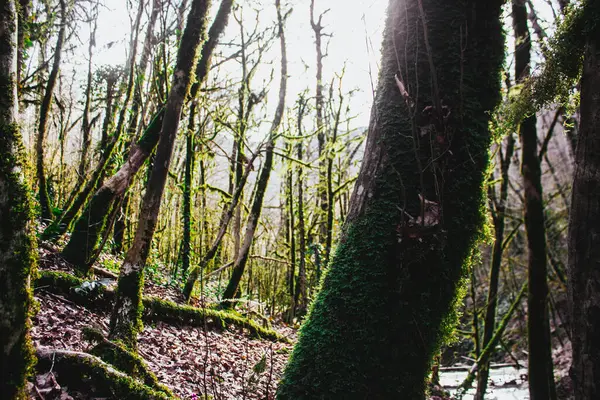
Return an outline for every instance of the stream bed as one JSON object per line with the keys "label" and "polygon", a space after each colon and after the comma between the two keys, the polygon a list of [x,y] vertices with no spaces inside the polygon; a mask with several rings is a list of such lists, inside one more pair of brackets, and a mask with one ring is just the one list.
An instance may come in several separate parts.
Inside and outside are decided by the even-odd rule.
{"label": "stream bed", "polygon": [[[526,376],[528,371],[524,368],[520,369],[510,366],[490,370],[490,374],[486,400],[529,400],[529,395]],[[440,374],[440,382],[442,386],[452,394],[455,394],[457,388],[464,380],[469,372],[465,371],[442,371]],[[472,388],[463,398],[463,400],[472,400],[476,389]]]}

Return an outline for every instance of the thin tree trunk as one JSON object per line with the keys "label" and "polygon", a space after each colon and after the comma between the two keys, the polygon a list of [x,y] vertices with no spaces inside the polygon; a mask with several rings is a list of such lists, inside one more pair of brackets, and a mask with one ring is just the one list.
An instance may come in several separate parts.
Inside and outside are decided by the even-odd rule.
{"label": "thin tree trunk", "polygon": [[90,33],[88,47],[88,60],[87,83],[85,93],[85,100],[82,121],[82,144],[78,172],[78,185],[83,182],[89,168],[89,151],[91,144],[91,135],[90,137],[92,126],[90,120],[90,114],[92,91],[92,70],[93,48],[95,45],[95,40],[97,25],[97,12],[96,12],[93,23],[93,27],[90,25]]}
{"label": "thin tree trunk", "polygon": [[[164,110],[160,110],[147,128],[145,133],[135,146],[130,151],[127,160],[118,171],[101,186],[96,192],[74,227],[73,234],[69,242],[63,251],[62,256],[84,274],[88,274],[103,247],[104,237],[109,231],[119,209],[115,209],[116,205],[122,203],[121,199],[131,185],[138,171],[153,152],[159,141],[163,118]],[[217,39],[223,31],[228,14],[223,15],[220,11],[211,28],[209,40],[203,48],[201,57],[197,66],[203,71],[203,75],[196,74],[196,78],[200,84],[206,80],[212,55],[217,43]],[[224,2],[232,3],[228,0]]]}
{"label": "thin tree trunk", "polygon": [[29,19],[31,8],[31,0],[19,0],[17,5],[18,9],[17,13],[18,15],[18,43],[17,68],[17,76],[16,81],[17,85],[18,95],[20,97],[22,93],[21,81],[23,72],[25,69],[25,39],[29,32]]}
{"label": "thin tree trunk", "polygon": [[44,94],[40,108],[38,131],[36,146],[36,168],[38,183],[38,193],[41,217],[43,221],[52,221],[53,217],[52,207],[48,192],[45,172],[44,167],[44,142],[48,127],[48,120],[50,116],[54,88],[57,80],[61,61],[61,57],[66,27],[66,4],[65,0],[60,0],[60,25],[56,45],[54,51],[54,61],[47,82]]}
{"label": "thin tree trunk", "polygon": [[323,86],[322,82],[323,76],[323,59],[322,40],[323,36],[322,13],[316,20],[314,10],[315,4],[315,0],[311,0],[310,9],[311,24],[315,37],[316,63],[316,94],[315,98],[316,120],[316,126],[318,146],[319,164],[319,182],[317,188],[318,222],[318,232],[319,242],[322,248],[317,250],[327,252],[328,220],[329,199],[327,190],[328,184],[327,165],[328,151],[326,148],[326,138],[323,112],[324,108]]}
{"label": "thin tree trunk", "polygon": [[568,281],[569,297],[572,317],[571,324],[573,355],[571,374],[574,385],[575,400],[591,400],[600,398],[600,320],[600,95],[600,31],[597,20],[600,15],[600,8],[597,1],[588,1],[585,15],[595,27],[588,35],[585,49],[581,82],[580,109],[581,116],[576,157],[575,177],[573,187],[569,228],[569,277]]}
{"label": "thin tree trunk", "polygon": [[381,73],[374,103],[365,154],[341,238],[286,369],[278,390],[278,399],[330,399],[343,397],[350,399],[423,399],[431,360],[452,321],[458,286],[477,242],[478,234],[485,217],[481,211],[484,195],[482,188],[487,169],[490,134],[487,128],[490,114],[498,102],[500,89],[499,73],[505,51],[500,18],[502,1],[428,0],[390,0],[382,49]]}
{"label": "thin tree trunk", "polygon": [[188,120],[188,129],[186,141],[186,155],[185,172],[183,196],[183,226],[182,249],[182,274],[185,276],[190,267],[191,239],[192,192],[193,172],[195,165],[195,152],[194,137],[196,133],[195,122],[197,110],[197,98],[200,87],[204,82],[208,74],[208,70],[210,66],[213,52],[216,47],[218,40],[227,24],[234,0],[222,0],[220,7],[214,22],[210,28],[207,42],[202,48],[200,61],[196,68],[196,80],[190,91],[190,99],[191,101]]}
{"label": "thin tree trunk", "polygon": [[18,46],[18,19],[15,2],[11,0],[1,2],[0,9],[0,155],[0,237],[0,392],[5,399],[26,399],[27,395],[25,390],[27,379],[35,361],[29,330],[31,326],[30,317],[33,311],[33,299],[30,284],[30,277],[36,266],[37,252],[32,214],[33,210],[30,189],[25,176],[27,168],[26,156],[18,123]]}
{"label": "thin tree trunk", "polygon": [[[521,169],[525,191],[525,225],[527,234],[528,250],[528,300],[529,388],[531,400],[556,400],[551,351],[551,341],[548,314],[548,298],[546,246],[544,212],[541,178],[541,167],[538,155],[538,145],[536,123],[536,116],[532,115],[524,119],[519,126],[522,160]],[[513,0],[512,8],[513,26],[518,45],[515,51],[515,74],[517,83],[522,83],[530,76],[531,41],[527,23],[527,11],[524,0]]]}
{"label": "thin tree trunk", "polygon": [[[500,161],[502,182],[501,180],[499,200],[495,197],[495,188],[490,188],[490,196],[495,237],[492,252],[492,259],[489,276],[488,293],[484,326],[483,349],[489,344],[495,330],[499,280],[504,246],[505,214],[508,197],[508,182],[510,178],[509,172],[515,145],[515,141],[511,132],[506,140],[506,146],[504,154],[500,150],[499,155]],[[477,390],[475,396],[475,400],[483,400],[487,389],[489,374],[489,358],[485,358],[479,365]]]}
{"label": "thin tree trunk", "polygon": [[272,168],[274,154],[273,154],[278,131],[282,120],[285,107],[285,103],[287,84],[287,65],[286,46],[284,30],[284,22],[281,13],[280,4],[280,0],[275,0],[278,22],[278,33],[280,40],[281,62],[281,68],[280,72],[281,76],[279,94],[279,100],[270,129],[265,154],[265,159],[257,182],[252,205],[246,224],[246,228],[242,245],[234,263],[231,277],[227,287],[224,292],[221,306],[225,308],[231,308],[236,304],[230,300],[236,297],[241,279],[243,275],[262,210],[263,202]]}
{"label": "thin tree trunk", "polygon": [[143,271],[149,252],[157,221],[176,136],[184,103],[189,93],[197,54],[205,35],[207,14],[210,6],[210,0],[193,0],[177,56],[177,60],[172,79],[172,84],[166,106],[162,129],[151,174],[142,203],[139,221],[134,241],[126,256],[119,278],[115,305],[111,315],[110,332],[111,339],[118,339],[131,348],[136,348],[137,334],[141,326],[141,299],[143,283]]}

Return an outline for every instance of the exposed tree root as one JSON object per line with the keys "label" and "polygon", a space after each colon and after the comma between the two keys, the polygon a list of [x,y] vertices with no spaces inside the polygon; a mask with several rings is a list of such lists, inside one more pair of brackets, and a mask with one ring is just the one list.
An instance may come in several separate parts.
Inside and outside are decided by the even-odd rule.
{"label": "exposed tree root", "polygon": [[147,386],[173,397],[173,393],[164,385],[161,384],[156,376],[147,366],[143,359],[120,344],[109,340],[105,338],[102,332],[91,327],[83,328],[83,336],[87,341],[97,344],[90,353],[100,358],[104,361],[112,365],[131,376],[141,380]]}
{"label": "exposed tree root", "polygon": [[[206,326],[211,329],[223,330],[232,325],[242,330],[247,330],[248,334],[253,337],[289,343],[289,339],[274,330],[265,328],[253,320],[242,317],[233,312],[207,308],[203,309],[185,305],[179,305],[171,301],[167,301],[154,297],[143,297],[143,304],[144,308],[143,317],[144,322],[163,322],[169,324],[174,324],[202,327]],[[115,291],[98,283],[89,282],[64,272],[46,271],[41,271],[35,283],[36,290],[43,289],[55,294],[60,295],[77,304],[87,308],[105,311],[110,310],[115,296]]]}
{"label": "exposed tree root", "polygon": [[36,352],[38,360],[37,369],[42,372],[53,371],[57,375],[62,386],[68,386],[70,391],[81,391],[85,393],[93,393],[95,397],[102,397],[110,399],[121,400],[172,399],[176,397],[161,391],[156,391],[124,373],[117,370],[97,357],[87,353],[47,348],[38,348]]}

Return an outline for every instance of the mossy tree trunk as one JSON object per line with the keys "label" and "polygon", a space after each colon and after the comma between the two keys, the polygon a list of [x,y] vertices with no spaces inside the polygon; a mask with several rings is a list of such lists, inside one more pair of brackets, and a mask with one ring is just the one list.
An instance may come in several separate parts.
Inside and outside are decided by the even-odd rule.
{"label": "mossy tree trunk", "polygon": [[119,277],[115,305],[111,315],[110,330],[110,338],[121,340],[127,347],[136,348],[137,334],[141,326],[143,271],[149,252],[157,221],[178,128],[184,103],[189,93],[199,47],[205,36],[207,15],[210,5],[210,0],[193,0],[178,51],[171,87],[165,108],[165,114],[154,163],[141,206],[140,216],[134,240],[125,258]]}
{"label": "mossy tree trunk", "polygon": [[121,201],[125,192],[130,185],[139,170],[156,146],[161,132],[164,110],[161,109],[150,123],[142,137],[129,153],[127,160],[117,172],[110,178],[106,180],[93,196],[75,224],[71,237],[61,254],[64,259],[71,264],[83,275],[87,275],[96,259],[102,249],[102,233],[111,228],[111,213],[120,209]]}
{"label": "mossy tree trunk", "polygon": [[[159,141],[163,120],[164,110],[160,109],[157,113],[136,145],[129,151],[128,158],[121,168],[98,189],[79,218],[74,227],[72,236],[62,253],[63,258],[75,266],[83,275],[87,275],[102,249],[105,242],[105,238],[117,216],[124,196],[131,185],[137,173],[155,149]],[[204,47],[197,67],[202,71],[202,75],[196,74],[197,83],[192,88],[196,88],[192,94],[196,95],[200,85],[207,77],[210,63],[218,38],[224,29],[227,13],[223,16],[220,11],[211,28],[209,39]],[[140,65],[144,65],[145,56],[141,58]],[[228,0],[223,3],[229,3],[229,10],[232,2]],[[139,105],[133,111],[139,110]],[[130,130],[135,128],[130,126]]]}
{"label": "mossy tree trunk", "polygon": [[[494,242],[492,250],[492,258],[489,275],[488,292],[484,322],[484,330],[482,347],[485,348],[490,342],[494,334],[496,323],[496,314],[498,299],[498,292],[499,282],[504,246],[505,214],[508,197],[508,186],[510,177],[509,172],[515,147],[515,139],[511,132],[505,141],[506,145],[505,150],[499,149],[499,155],[501,174],[500,195],[496,198],[495,188],[490,188],[490,207],[492,211],[492,217],[494,228]],[[478,367],[478,380],[477,389],[475,397],[476,400],[483,400],[486,392],[489,375],[489,357],[482,360]]]}
{"label": "mossy tree trunk", "polygon": [[390,0],[382,50],[381,72],[363,161],[340,242],[323,280],[323,287],[312,305],[278,390],[278,399],[392,399],[423,399],[431,359],[456,318],[454,311],[460,286],[478,237],[483,220],[483,187],[487,169],[490,138],[488,129],[489,115],[499,99],[500,77],[504,46],[500,17],[502,1],[454,0]]}
{"label": "mossy tree trunk", "polygon": [[0,393],[3,398],[12,399],[26,399],[25,383],[34,361],[32,345],[29,338],[30,318],[32,299],[30,284],[30,276],[35,267],[36,259],[36,247],[32,219],[32,202],[30,196],[30,188],[25,180],[24,173],[27,168],[25,152],[17,121],[18,110],[17,89],[17,31],[18,19],[14,0],[1,2],[0,9],[0,252]]}
{"label": "mossy tree trunk", "polygon": [[40,214],[43,221],[51,221],[53,218],[53,212],[47,188],[47,184],[44,166],[44,142],[48,127],[48,122],[50,115],[54,89],[58,76],[60,66],[66,26],[66,0],[60,0],[60,22],[58,35],[56,45],[53,52],[54,56],[52,67],[46,85],[40,108],[38,131],[36,146],[36,168],[38,183],[38,194],[41,210]]}
{"label": "mossy tree trunk", "polygon": [[569,277],[568,282],[570,303],[572,314],[572,332],[573,362],[571,372],[574,384],[575,400],[590,400],[600,398],[600,212],[600,39],[600,30],[597,19],[600,14],[600,6],[597,1],[589,1],[584,15],[595,28],[590,29],[585,50],[581,83],[579,139],[577,147],[575,177],[573,187],[569,228]]}
{"label": "mossy tree trunk", "polygon": [[203,46],[200,59],[196,67],[196,79],[190,91],[189,99],[191,100],[188,118],[188,130],[186,140],[186,156],[184,180],[183,201],[183,215],[182,260],[182,274],[187,274],[190,266],[191,243],[192,239],[191,235],[192,213],[192,193],[193,171],[195,167],[195,143],[194,138],[196,134],[196,125],[195,121],[198,107],[197,98],[201,85],[205,82],[211,63],[213,53],[219,39],[227,24],[233,5],[233,0],[224,0],[221,3],[214,21],[210,28],[206,44]]}
{"label": "mossy tree trunk", "polygon": [[[306,262],[306,240],[305,217],[304,194],[304,175],[302,163],[304,156],[304,151],[302,141],[299,141],[296,146],[297,156],[299,163],[297,171],[298,209],[298,242],[299,252],[298,275],[293,296],[293,316],[305,316],[308,304],[307,291]],[[307,105],[303,98],[301,99],[298,109],[298,118],[297,122],[298,136],[302,138],[302,121],[305,109]]]}
{"label": "mossy tree trunk", "polygon": [[[556,399],[551,352],[551,342],[548,311],[547,257],[544,208],[541,179],[541,166],[538,154],[538,142],[535,114],[527,117],[520,123],[519,132],[521,143],[521,167],[524,189],[524,216],[528,247],[528,316],[527,320],[529,351],[528,373],[530,398],[534,400],[549,400]],[[513,28],[517,43],[515,51],[515,75],[517,83],[523,83],[530,75],[531,43],[527,20],[527,11],[524,0],[513,0],[512,5]]]}
{"label": "mossy tree trunk", "polygon": [[265,159],[257,181],[250,212],[247,222],[243,241],[234,263],[231,278],[224,292],[222,306],[225,308],[232,308],[236,302],[230,300],[237,297],[240,282],[246,266],[262,209],[263,202],[271,172],[273,163],[275,144],[285,108],[285,102],[287,86],[287,65],[286,46],[284,30],[284,23],[280,7],[280,0],[275,0],[276,4],[278,23],[278,33],[280,41],[281,60],[279,97],[278,103],[268,136],[265,153]]}
{"label": "mossy tree trunk", "polygon": [[311,0],[310,9],[311,25],[315,38],[316,68],[316,80],[315,103],[316,118],[315,119],[318,145],[319,165],[319,181],[317,187],[318,239],[321,248],[316,248],[316,251],[321,251],[328,256],[330,251],[331,242],[328,242],[328,235],[333,227],[329,225],[328,217],[330,205],[330,200],[328,194],[328,188],[330,184],[330,176],[327,172],[327,139],[326,128],[324,122],[324,114],[323,75],[323,37],[326,36],[323,30],[322,20],[325,13],[321,14],[315,19],[315,0]]}

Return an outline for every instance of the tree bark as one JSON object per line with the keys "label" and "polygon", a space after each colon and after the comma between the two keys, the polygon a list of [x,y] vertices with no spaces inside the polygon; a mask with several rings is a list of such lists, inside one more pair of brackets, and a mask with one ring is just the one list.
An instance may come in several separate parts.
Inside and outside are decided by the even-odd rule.
{"label": "tree bark", "polygon": [[183,197],[183,227],[182,250],[182,272],[185,276],[190,266],[191,240],[192,189],[193,173],[195,162],[195,152],[194,137],[196,133],[195,122],[197,110],[197,98],[200,87],[206,79],[211,62],[213,53],[219,38],[226,27],[233,4],[233,0],[223,0],[213,23],[209,31],[207,43],[202,48],[200,60],[196,67],[196,79],[190,90],[190,107],[188,119],[188,129],[186,141],[186,156],[184,186]]}
{"label": "tree bark", "polygon": [[65,33],[66,25],[66,4],[65,0],[60,0],[60,25],[56,45],[54,51],[54,59],[50,73],[47,81],[45,90],[40,109],[37,141],[36,144],[36,168],[38,183],[38,195],[41,209],[40,213],[43,221],[52,221],[53,217],[52,207],[47,189],[46,177],[44,167],[44,142],[47,131],[54,90],[58,76],[61,60],[61,56]]}
{"label": "tree bark", "polygon": [[155,148],[159,138],[162,126],[164,111],[161,109],[147,128],[144,135],[131,150],[127,160],[119,170],[98,189],[75,224],[71,237],[61,254],[64,259],[75,267],[80,274],[85,276],[91,272],[91,268],[102,249],[101,243],[102,233],[110,228],[110,219],[111,210],[118,210],[123,196],[141,167]]}
{"label": "tree bark", "polygon": [[[504,154],[500,150],[499,155],[501,167],[501,175],[502,179],[501,183],[499,200],[495,197],[495,188],[490,188],[490,197],[495,236],[492,251],[492,259],[489,276],[489,285],[484,326],[483,344],[483,348],[488,346],[495,330],[496,320],[497,301],[500,272],[502,263],[502,256],[504,248],[505,213],[508,197],[508,184],[510,177],[509,172],[515,145],[515,141],[511,132],[506,140],[506,146]],[[489,375],[489,357],[485,357],[479,365],[477,390],[475,396],[475,400],[483,400],[486,392]]]}
{"label": "tree bark", "polygon": [[[518,128],[521,141],[521,167],[524,189],[524,215],[528,246],[528,339],[529,347],[528,364],[529,390],[531,400],[552,400],[556,399],[551,352],[551,343],[548,310],[547,260],[544,209],[541,179],[541,166],[539,158],[536,122],[536,115],[525,117]],[[513,0],[512,6],[513,26],[517,44],[515,51],[515,75],[517,83],[523,83],[530,75],[531,41],[527,21],[527,11],[524,0]]]}
{"label": "tree bark", "polygon": [[141,326],[141,295],[143,284],[143,271],[149,252],[157,221],[176,136],[184,103],[189,93],[198,49],[205,35],[207,14],[210,4],[210,0],[193,0],[177,56],[177,60],[165,112],[161,133],[151,174],[142,203],[138,225],[133,243],[126,256],[119,277],[116,302],[111,316],[110,337],[121,341],[130,348],[136,348],[137,334]]}
{"label": "tree bark", "polygon": [[454,312],[459,283],[473,252],[483,220],[483,184],[486,174],[490,136],[488,129],[489,115],[499,101],[500,77],[504,46],[500,17],[502,1],[426,0],[390,0],[382,50],[382,66],[370,124],[365,154],[340,242],[322,282],[323,286],[312,305],[278,390],[278,399],[393,399],[423,399],[431,360],[456,316]]}
{"label": "tree bark", "polygon": [[30,188],[25,179],[24,173],[27,169],[25,149],[23,145],[17,119],[18,111],[17,83],[18,69],[18,18],[14,0],[8,0],[0,4],[0,155],[0,236],[0,392],[3,398],[12,399],[26,399],[25,384],[34,362],[33,350],[29,335],[33,300],[30,284],[30,275],[35,269],[37,251],[32,216],[32,200],[30,196]]}
{"label": "tree bark", "polygon": [[600,7],[597,1],[587,1],[588,8],[584,14],[595,27],[588,34],[584,57],[581,81],[579,134],[575,160],[576,164],[572,196],[569,227],[569,271],[568,288],[572,319],[571,323],[573,356],[571,375],[574,385],[575,400],[590,400],[600,398],[600,309],[600,96],[600,30],[597,24],[597,19],[600,14]]}

